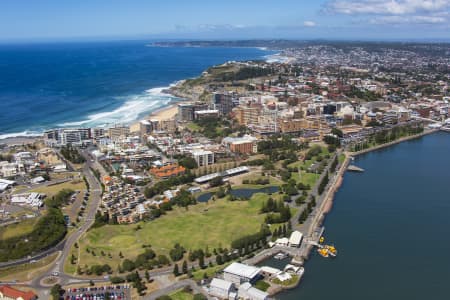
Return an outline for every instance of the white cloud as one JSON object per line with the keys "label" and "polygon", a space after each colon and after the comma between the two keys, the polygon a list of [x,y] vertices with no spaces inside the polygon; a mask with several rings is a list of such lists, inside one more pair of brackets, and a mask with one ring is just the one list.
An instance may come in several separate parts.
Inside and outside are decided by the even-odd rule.
{"label": "white cloud", "polygon": [[382,17],[377,17],[370,20],[370,24],[377,24],[381,25],[388,24],[442,24],[447,23],[447,18],[440,16],[380,16]]}
{"label": "white cloud", "polygon": [[332,0],[324,7],[327,12],[342,14],[374,14],[397,15],[438,12],[450,8],[450,0],[358,0]]}
{"label": "white cloud", "polygon": [[313,21],[304,21],[303,24],[304,27],[315,27],[316,25],[317,24]]}
{"label": "white cloud", "polygon": [[202,31],[206,31],[210,32],[223,30],[228,31],[235,30],[239,30],[247,28],[247,26],[245,25],[240,24],[236,25],[230,24],[199,24],[196,29]]}

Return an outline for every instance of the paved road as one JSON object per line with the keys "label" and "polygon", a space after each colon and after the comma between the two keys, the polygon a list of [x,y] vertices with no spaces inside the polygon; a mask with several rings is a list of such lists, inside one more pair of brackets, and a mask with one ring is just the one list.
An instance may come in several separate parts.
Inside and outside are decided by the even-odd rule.
{"label": "paved road", "polygon": [[142,297],[142,299],[147,300],[154,300],[161,296],[166,295],[172,292],[189,286],[195,293],[200,293],[206,296],[208,300],[209,299],[213,299],[211,297],[207,295],[206,291],[197,285],[195,281],[187,279],[187,280],[178,281],[171,285],[164,288],[158,290],[144,297]]}
{"label": "paved road", "polygon": [[49,249],[43,251],[36,255],[17,260],[0,263],[0,268],[6,267],[15,266],[28,263],[35,260],[39,260],[45,257],[62,250],[64,249],[66,241],[66,239],[65,239],[61,241],[56,245],[56,246]]}
{"label": "paved road", "polygon": [[[51,264],[49,272],[38,277],[33,280],[30,285],[34,288],[39,291],[47,290],[47,287],[41,286],[41,281],[53,272],[58,272],[59,276],[60,284],[64,285],[65,284],[77,282],[89,282],[89,280],[77,278],[64,273],[64,263],[70,254],[70,250],[74,244],[92,225],[95,220],[95,215],[100,204],[101,200],[101,194],[102,192],[100,184],[91,170],[92,163],[88,160],[83,169],[83,173],[89,183],[90,189],[90,198],[86,210],[85,222],[75,231],[66,237],[64,245],[60,250],[61,254],[56,261]],[[93,281],[101,282],[106,281],[102,279],[95,280]]]}

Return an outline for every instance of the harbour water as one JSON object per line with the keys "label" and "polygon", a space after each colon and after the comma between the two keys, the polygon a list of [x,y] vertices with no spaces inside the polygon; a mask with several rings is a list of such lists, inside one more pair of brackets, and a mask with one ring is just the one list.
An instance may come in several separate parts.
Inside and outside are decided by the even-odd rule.
{"label": "harbour water", "polygon": [[447,299],[450,294],[450,243],[448,237],[450,233],[450,155],[450,134],[440,132],[357,157],[353,163],[367,171],[363,173],[346,172],[344,179],[344,183],[336,194],[333,209],[324,222],[326,242],[334,243],[340,252],[336,259],[324,259],[314,252],[305,266],[305,275],[299,287],[279,294],[275,298],[284,300],[311,299]]}

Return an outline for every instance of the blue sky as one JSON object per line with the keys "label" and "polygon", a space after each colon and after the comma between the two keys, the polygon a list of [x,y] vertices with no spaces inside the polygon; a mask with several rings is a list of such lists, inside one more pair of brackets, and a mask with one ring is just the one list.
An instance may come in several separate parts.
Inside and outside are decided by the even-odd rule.
{"label": "blue sky", "polygon": [[39,40],[89,38],[138,38],[231,39],[284,38],[297,39],[370,39],[381,40],[404,39],[450,39],[450,0],[275,0],[204,0],[164,0],[160,1],[146,0],[0,0],[0,41],[26,40]]}

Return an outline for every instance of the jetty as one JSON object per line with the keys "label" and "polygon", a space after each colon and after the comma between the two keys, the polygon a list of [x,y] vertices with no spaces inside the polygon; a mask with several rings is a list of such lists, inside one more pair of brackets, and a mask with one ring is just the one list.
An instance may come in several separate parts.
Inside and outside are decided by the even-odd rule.
{"label": "jetty", "polygon": [[357,165],[349,165],[347,168],[348,171],[357,172],[364,172],[365,170],[361,168],[356,166]]}

